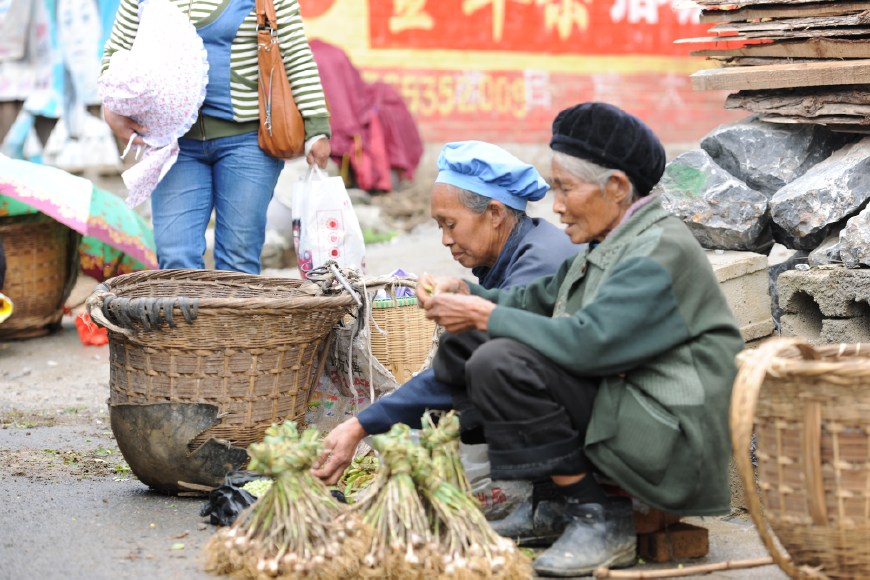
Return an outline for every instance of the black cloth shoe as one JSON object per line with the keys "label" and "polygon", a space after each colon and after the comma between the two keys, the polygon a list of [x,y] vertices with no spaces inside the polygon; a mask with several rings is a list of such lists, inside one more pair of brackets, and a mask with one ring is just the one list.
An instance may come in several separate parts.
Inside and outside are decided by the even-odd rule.
{"label": "black cloth shoe", "polygon": [[631,566],[636,562],[636,536],[634,528],[632,502],[626,497],[610,497],[605,504],[593,503],[578,504],[568,500],[565,509],[569,522],[563,534],[554,544],[534,561],[534,570],[539,576],[552,577],[572,577],[588,575],[601,566],[615,568]]}
{"label": "black cloth shoe", "polygon": [[521,503],[509,514],[503,519],[490,522],[493,529],[501,536],[513,539],[519,546],[546,546],[551,544],[561,536],[568,522],[565,516],[566,502],[564,498],[556,497],[545,499],[539,499],[531,495]]}

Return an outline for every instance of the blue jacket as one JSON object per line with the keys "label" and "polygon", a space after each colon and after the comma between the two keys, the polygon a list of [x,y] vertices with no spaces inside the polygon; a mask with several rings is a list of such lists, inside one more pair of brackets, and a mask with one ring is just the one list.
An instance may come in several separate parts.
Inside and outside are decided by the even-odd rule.
{"label": "blue jacket", "polygon": [[[517,286],[524,286],[538,278],[553,274],[566,259],[578,253],[582,246],[574,245],[564,232],[546,220],[524,216],[514,229],[493,266],[476,268],[471,271],[485,289],[507,289]],[[358,414],[358,420],[368,434],[378,434],[388,431],[394,423],[404,423],[414,428],[421,428],[421,417],[427,409],[438,410],[448,410],[453,407],[450,387],[435,380],[433,369],[425,369],[395,391],[376,401]]]}

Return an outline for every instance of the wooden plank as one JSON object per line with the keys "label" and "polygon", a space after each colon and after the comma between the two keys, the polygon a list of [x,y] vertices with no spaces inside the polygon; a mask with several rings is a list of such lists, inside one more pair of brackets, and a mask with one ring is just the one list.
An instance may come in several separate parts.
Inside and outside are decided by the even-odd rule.
{"label": "wooden plank", "polygon": [[815,86],[870,84],[870,59],[847,61],[834,61],[818,63],[805,63],[759,67],[738,67],[700,70],[690,76],[694,90],[752,90]]}
{"label": "wooden plank", "polygon": [[840,16],[858,13],[870,9],[870,2],[838,2],[829,4],[813,4],[789,6],[778,5],[749,7],[735,10],[704,10],[700,16],[700,23],[712,23],[745,21],[753,19],[776,18],[790,18]]}
{"label": "wooden plank", "polygon": [[829,62],[825,59],[798,59],[788,58],[766,57],[710,57],[710,60],[718,61],[725,67],[729,67],[764,66],[813,62]]}
{"label": "wooden plank", "polygon": [[766,115],[759,118],[763,121],[774,123],[788,124],[809,123],[838,127],[842,131],[847,131],[858,132],[859,128],[862,132],[870,130],[870,119],[863,117],[835,116],[821,116],[810,119],[803,117],[789,116]]}
{"label": "wooden plank", "polygon": [[870,58],[870,40],[856,40],[829,38],[812,38],[804,41],[779,41],[770,43],[749,45],[739,48],[718,50],[714,49],[694,51],[690,54],[694,56],[719,57],[768,57],[791,58]]}
{"label": "wooden plank", "polygon": [[759,113],[810,118],[842,116],[870,118],[870,91],[841,91],[833,89],[830,94],[791,94],[786,92],[766,91],[739,92],[728,96],[725,102],[725,109],[741,109]]}
{"label": "wooden plank", "polygon": [[678,39],[673,42],[676,44],[688,44],[709,43],[713,42],[718,43],[722,43],[745,42],[753,39],[743,36],[713,36],[711,37],[699,37]]}
{"label": "wooden plank", "polygon": [[770,31],[756,32],[747,32],[737,35],[699,37],[678,39],[674,41],[675,44],[710,43],[730,42],[730,43],[751,41],[755,43],[814,38],[830,38],[843,37],[844,41],[850,37],[861,37],[870,36],[870,27],[844,27],[840,28],[801,30],[793,30],[785,32]]}
{"label": "wooden plank", "polygon": [[832,37],[843,37],[841,38],[870,36],[870,27],[863,27],[843,27],[811,29],[798,29],[786,31],[747,31],[740,35],[747,39],[756,40],[769,40],[788,39]]}
{"label": "wooden plank", "polygon": [[[700,5],[707,9],[734,10],[751,6],[777,4],[778,5],[801,5],[806,4],[819,3],[820,0],[736,0],[725,2],[718,0],[694,0],[696,4]],[[821,2],[833,3],[840,0],[821,0]]]}
{"label": "wooden plank", "polygon": [[836,16],[821,18],[816,17],[779,19],[760,22],[731,23],[719,24],[708,31],[715,34],[737,34],[762,31],[771,31],[782,32],[796,30],[823,28],[836,28],[850,26],[864,26],[870,23],[870,12],[865,11],[860,13],[844,16]]}

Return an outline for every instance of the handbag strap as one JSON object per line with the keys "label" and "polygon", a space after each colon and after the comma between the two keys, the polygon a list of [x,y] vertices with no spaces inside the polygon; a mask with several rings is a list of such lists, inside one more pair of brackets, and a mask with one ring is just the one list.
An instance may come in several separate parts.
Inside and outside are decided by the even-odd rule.
{"label": "handbag strap", "polygon": [[277,33],[278,27],[276,14],[273,0],[256,0],[255,6],[257,17],[257,22],[258,30],[263,29],[268,29],[274,37]]}

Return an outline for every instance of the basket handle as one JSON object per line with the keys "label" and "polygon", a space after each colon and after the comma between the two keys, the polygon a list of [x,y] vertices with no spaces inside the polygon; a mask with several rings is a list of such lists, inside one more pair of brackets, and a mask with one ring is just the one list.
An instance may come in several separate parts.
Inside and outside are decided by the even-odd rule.
{"label": "basket handle", "polygon": [[105,316],[103,311],[104,303],[107,297],[114,297],[108,286],[102,283],[99,283],[92,294],[86,299],[85,308],[92,320],[101,326],[107,328],[112,331],[123,335],[128,338],[132,338],[132,331],[118,326],[114,324]]}
{"label": "basket handle", "polygon": [[[798,338],[772,338],[753,350],[742,352],[738,357],[741,365],[733,386],[730,414],[730,427],[734,459],[742,482],[751,517],[763,543],[779,567],[792,578],[827,578],[820,571],[804,566],[796,567],[790,557],[781,550],[774,541],[773,534],[765,517],[756,488],[754,472],[749,453],[759,394],[765,378],[775,359],[787,351],[796,348],[805,360],[818,360],[821,356],[811,345]],[[820,407],[809,405],[807,418],[816,421],[818,429],[810,429],[803,439],[804,453],[814,440],[817,447],[820,434]],[[810,510],[816,515],[817,505]],[[808,485],[813,486],[814,482],[808,479]],[[820,478],[821,474],[809,474]],[[811,492],[814,497],[820,494]]]}
{"label": "basket handle", "polygon": [[133,321],[142,324],[145,330],[159,329],[164,321],[172,328],[177,327],[172,312],[178,306],[186,323],[191,324],[198,316],[199,299],[182,297],[141,297],[132,299],[117,296],[104,284],[100,284],[86,302],[87,311],[95,321],[115,332],[119,332],[131,339],[132,334],[130,330],[121,326],[132,326]]}

